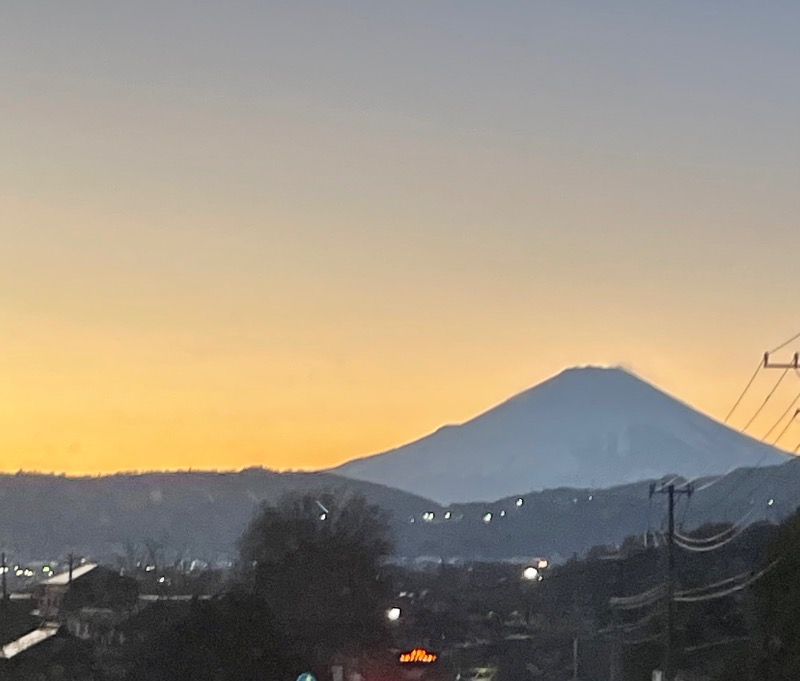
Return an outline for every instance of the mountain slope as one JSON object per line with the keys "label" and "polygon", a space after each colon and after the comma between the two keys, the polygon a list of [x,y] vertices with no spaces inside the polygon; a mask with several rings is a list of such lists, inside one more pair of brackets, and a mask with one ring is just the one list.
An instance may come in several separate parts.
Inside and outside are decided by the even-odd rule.
{"label": "mountain slope", "polygon": [[429,436],[393,450],[350,462],[330,471],[350,478],[387,485],[446,503],[495,499],[530,490],[570,487],[601,488],[674,473],[690,477],[718,474],[737,467],[777,464],[786,460],[786,454],[755,441],[698,412],[623,369],[590,367],[569,369],[461,425],[444,427]]}

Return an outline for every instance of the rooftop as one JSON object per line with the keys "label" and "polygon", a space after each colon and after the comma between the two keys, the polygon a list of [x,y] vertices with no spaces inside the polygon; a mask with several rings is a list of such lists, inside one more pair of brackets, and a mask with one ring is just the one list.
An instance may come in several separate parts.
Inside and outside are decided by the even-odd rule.
{"label": "rooftop", "polygon": [[10,659],[40,643],[54,636],[59,631],[59,625],[55,624],[44,624],[44,625],[5,645],[0,648],[0,659]]}
{"label": "rooftop", "polygon": [[[65,571],[54,576],[42,582],[46,586],[56,586],[69,584],[70,580],[70,575],[69,571]],[[72,580],[75,580],[87,574],[99,566],[94,563],[87,563],[74,568],[72,569]]]}

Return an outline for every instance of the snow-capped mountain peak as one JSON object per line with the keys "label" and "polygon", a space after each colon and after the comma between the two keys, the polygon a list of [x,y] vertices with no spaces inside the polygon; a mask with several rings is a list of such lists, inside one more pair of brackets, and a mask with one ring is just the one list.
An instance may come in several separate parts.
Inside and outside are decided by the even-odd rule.
{"label": "snow-capped mountain peak", "polygon": [[515,396],[463,424],[444,427],[412,443],[379,454],[352,461],[331,471],[343,476],[388,485],[442,502],[490,500],[528,491],[560,487],[605,487],[674,473],[689,477],[719,474],[736,467],[774,464],[786,461],[787,455],[725,426],[663,392],[624,369],[593,367],[571,368]]}

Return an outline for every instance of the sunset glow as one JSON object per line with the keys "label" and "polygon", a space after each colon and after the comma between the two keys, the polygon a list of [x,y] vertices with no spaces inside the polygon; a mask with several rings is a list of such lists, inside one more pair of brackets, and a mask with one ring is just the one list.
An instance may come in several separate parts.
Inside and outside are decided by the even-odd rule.
{"label": "sunset glow", "polygon": [[[0,324],[0,471],[34,470],[86,474],[155,469],[321,468],[405,443],[448,423],[461,422],[570,365],[619,363],[702,411],[723,419],[763,353],[800,329],[797,301],[798,192],[800,172],[797,8],[683,3],[648,8],[624,2],[613,19],[598,7],[465,4],[456,16],[426,3],[242,3],[214,8],[179,2],[152,27],[146,17],[162,5],[148,2],[78,9],[53,1],[8,9],[0,42],[0,141]],[[792,374],[749,431],[761,438],[800,387]],[[731,424],[741,427],[778,376],[764,374]],[[800,422],[780,442],[790,450],[800,442]]]}

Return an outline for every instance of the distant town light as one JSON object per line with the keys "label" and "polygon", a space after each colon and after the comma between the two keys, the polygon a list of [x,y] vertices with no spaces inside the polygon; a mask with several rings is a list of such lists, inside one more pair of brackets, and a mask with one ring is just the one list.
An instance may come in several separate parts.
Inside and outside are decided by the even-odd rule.
{"label": "distant town light", "polygon": [[320,521],[324,521],[326,520],[328,516],[327,513],[324,512],[319,515],[319,519]]}
{"label": "distant town light", "polygon": [[400,607],[391,607],[386,611],[386,616],[389,621],[398,621],[400,618],[402,613]]}
{"label": "distant town light", "polygon": [[491,512],[486,512],[483,516],[482,518],[483,522],[488,524],[492,521],[493,515]]}
{"label": "distant town light", "polygon": [[537,563],[537,568],[540,570],[545,569],[547,568],[549,564],[548,560],[544,559],[539,559]]}
{"label": "distant town light", "polygon": [[522,507],[524,503],[524,499],[520,497],[521,498],[517,498],[515,504],[518,507]]}
{"label": "distant town light", "polygon": [[506,512],[505,510],[501,510],[500,513],[500,517],[504,517],[506,516]]}
{"label": "distant town light", "polygon": [[423,513],[422,518],[424,521],[428,522],[432,522],[435,518],[435,514],[436,513],[429,511]]}
{"label": "distant town light", "polygon": [[445,511],[444,517],[447,521],[448,520],[452,517],[452,513],[449,511],[447,511],[446,513]]}
{"label": "distant town light", "polygon": [[774,499],[770,498],[768,501],[768,506],[773,506],[774,504]]}

